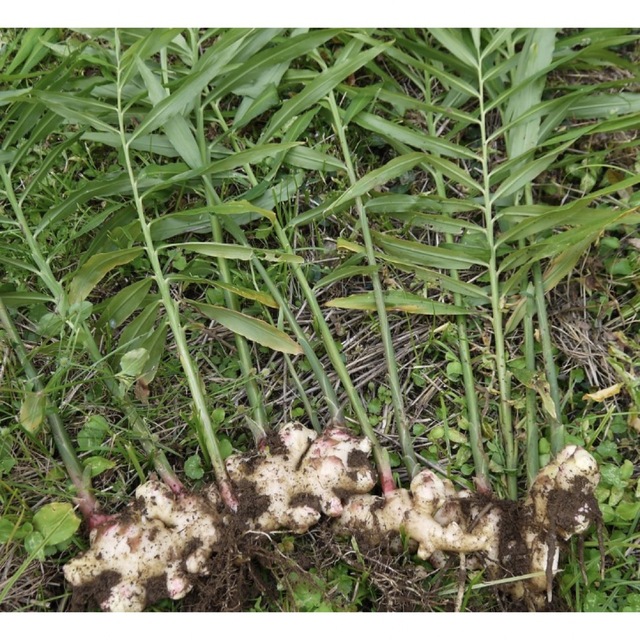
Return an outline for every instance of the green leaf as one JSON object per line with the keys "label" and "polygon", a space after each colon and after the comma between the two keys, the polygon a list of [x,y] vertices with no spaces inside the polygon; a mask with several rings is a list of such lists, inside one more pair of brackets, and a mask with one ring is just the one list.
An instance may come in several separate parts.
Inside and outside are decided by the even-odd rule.
{"label": "green leaf", "polygon": [[464,63],[473,69],[477,68],[479,63],[477,57],[464,40],[459,29],[453,29],[433,28],[429,30],[437,40],[445,47],[460,61]]}
{"label": "green leaf", "polygon": [[524,166],[519,167],[510,174],[500,185],[491,196],[491,201],[495,202],[502,198],[512,195],[527,184],[529,184],[551,165],[560,151],[554,152],[525,164]]}
{"label": "green leaf", "polygon": [[[435,302],[419,296],[405,292],[398,291],[384,292],[385,308],[391,311],[401,311],[412,314],[441,316],[439,315],[466,315],[470,311],[461,307]],[[375,297],[373,292],[362,294],[356,294],[346,297],[333,299],[324,305],[330,307],[368,311],[376,311]]]}
{"label": "green leaf", "polygon": [[217,287],[231,292],[240,297],[258,302],[268,307],[277,309],[279,306],[273,297],[269,294],[262,291],[258,291],[237,285],[220,281],[213,281],[213,284]]}
{"label": "green leaf", "polygon": [[343,265],[334,270],[330,273],[322,278],[314,284],[314,289],[317,290],[344,279],[356,276],[369,275],[375,273],[378,269],[377,265]]}
{"label": "green leaf", "polygon": [[201,479],[204,475],[204,470],[202,466],[202,460],[198,454],[194,454],[186,459],[184,466],[185,474],[191,479],[196,480]]}
{"label": "green leaf", "polygon": [[270,250],[260,250],[241,245],[211,242],[191,242],[189,243],[180,243],[167,246],[176,246],[188,251],[192,251],[210,257],[220,257],[229,259],[246,260],[250,260],[254,258],[258,258],[273,262],[284,262],[297,264],[301,264],[305,261],[299,256]]}
{"label": "green leaf", "polygon": [[419,266],[447,269],[465,269],[475,265],[488,266],[488,255],[483,255],[487,252],[481,251],[476,254],[470,247],[460,247],[456,249],[452,249],[424,244],[413,241],[399,239],[386,234],[374,233],[374,240],[384,251],[402,260],[405,264],[413,263]]}
{"label": "green leaf", "polygon": [[139,380],[147,385],[152,382],[156,375],[162,358],[165,354],[165,347],[168,329],[168,325],[165,321],[141,343],[141,348],[145,349],[148,353],[148,358],[139,376]]}
{"label": "green leaf", "polygon": [[33,523],[36,530],[41,533],[44,538],[44,542],[48,545],[54,545],[62,543],[70,539],[79,528],[81,521],[79,517],[75,514],[73,506],[69,503],[53,502],[42,507],[34,514]]}
{"label": "green leaf", "polygon": [[157,103],[145,117],[132,136],[131,141],[148,134],[163,126],[176,116],[183,116],[189,108],[207,86],[222,70],[231,61],[246,37],[246,30],[237,29],[227,31],[215,44],[208,49],[176,91]]}
{"label": "green leaf", "polygon": [[111,298],[105,308],[98,322],[98,326],[103,326],[107,324],[113,329],[117,328],[139,308],[141,307],[145,298],[153,282],[152,278],[146,278],[130,285],[124,288]]}
{"label": "green leaf", "polygon": [[102,416],[98,415],[94,415],[89,418],[86,423],[79,432],[77,436],[78,450],[88,452],[100,450],[109,430],[109,425],[106,419]]}
{"label": "green leaf", "polygon": [[136,348],[125,353],[120,360],[120,375],[133,378],[137,378],[142,372],[149,358],[149,352],[144,348]]}
{"label": "green leaf", "polygon": [[204,314],[234,332],[273,350],[293,355],[297,355],[303,352],[301,346],[282,331],[263,321],[236,311],[213,305],[193,302],[193,305]]}
{"label": "green leaf", "polygon": [[354,117],[353,121],[361,127],[385,137],[393,145],[398,142],[423,151],[459,159],[464,158],[479,161],[478,155],[466,148],[450,142],[444,138],[427,135],[419,131],[414,130],[408,126],[394,123],[368,112],[363,112]]}
{"label": "green leaf", "polygon": [[340,33],[341,29],[325,29],[295,36],[269,49],[260,51],[231,72],[226,74],[216,85],[213,89],[210,98],[216,100],[223,97],[234,90],[260,78],[265,71],[281,63],[288,62],[303,56],[333,37]]}
{"label": "green leaf", "polygon": [[640,94],[621,91],[614,94],[606,94],[582,97],[581,100],[569,108],[569,113],[571,117],[581,119],[589,119],[612,118],[615,116],[637,113],[640,109]]}
{"label": "green leaf", "polygon": [[425,160],[428,155],[420,152],[413,152],[393,159],[382,167],[375,169],[359,180],[349,188],[328,208],[327,213],[331,213],[336,212],[344,208],[355,198],[363,196],[369,192],[382,185],[403,175],[409,171],[416,165]]}
{"label": "green leaf", "polygon": [[91,477],[93,478],[107,470],[115,467],[116,463],[100,456],[91,456],[83,461],[85,466],[89,471]]}
{"label": "green leaf", "polygon": [[[132,134],[126,134],[126,141],[131,149],[170,158],[181,156],[167,135],[159,134],[151,134],[132,139]],[[122,148],[122,139],[119,133],[103,133],[90,131],[82,134],[81,139],[95,142],[116,148]]]}
{"label": "green leaf", "polygon": [[39,303],[47,303],[51,302],[51,297],[47,295],[36,292],[13,290],[15,291],[0,291],[0,298],[5,305],[9,308],[18,308],[24,306],[30,306]]}
{"label": "green leaf", "polygon": [[319,152],[315,150],[304,147],[296,147],[287,153],[285,157],[285,163],[294,167],[298,167],[312,171],[333,172],[342,171],[346,170],[344,163],[330,155]]}
{"label": "green leaf", "polygon": [[20,423],[27,432],[34,434],[38,432],[45,418],[47,399],[45,393],[42,391],[33,392],[30,391],[26,392],[20,410],[19,419]]}
{"label": "green leaf", "polygon": [[143,248],[133,248],[115,251],[107,253],[102,253],[91,256],[87,261],[75,274],[69,286],[69,303],[72,304],[83,301],[91,292],[96,285],[102,280],[107,273],[116,267],[126,264],[143,254]]}
{"label": "green leaf", "polygon": [[294,97],[286,101],[282,107],[274,114],[261,134],[260,141],[268,140],[295,116],[308,109],[313,107],[343,80],[380,54],[387,48],[388,44],[381,44],[337,63],[332,67],[322,72]]}
{"label": "green leaf", "polygon": [[[276,221],[276,215],[271,211],[254,205],[246,200],[238,200],[207,207],[212,214],[221,215],[241,215],[250,213],[265,217],[272,223]],[[290,153],[296,150],[295,149],[289,152]]]}
{"label": "green leaf", "polygon": [[443,158],[431,155],[430,154],[425,164],[433,171],[439,172],[453,180],[458,184],[467,188],[474,194],[482,191],[481,187],[471,178],[467,172],[455,164]]}

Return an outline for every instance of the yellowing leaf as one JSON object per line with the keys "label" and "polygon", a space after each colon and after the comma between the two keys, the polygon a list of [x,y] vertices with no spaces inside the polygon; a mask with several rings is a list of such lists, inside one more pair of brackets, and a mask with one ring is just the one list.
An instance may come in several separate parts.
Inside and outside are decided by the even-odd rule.
{"label": "yellowing leaf", "polygon": [[623,383],[618,383],[611,386],[592,393],[586,394],[583,397],[584,400],[591,400],[595,402],[601,402],[608,398],[612,397],[616,395],[621,391],[623,387]]}

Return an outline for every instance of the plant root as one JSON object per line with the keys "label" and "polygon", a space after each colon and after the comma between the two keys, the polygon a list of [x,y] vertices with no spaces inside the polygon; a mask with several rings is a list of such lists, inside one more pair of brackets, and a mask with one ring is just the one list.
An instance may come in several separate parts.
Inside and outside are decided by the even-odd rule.
{"label": "plant root", "polygon": [[135,501],[120,515],[99,523],[91,532],[89,550],[66,565],[63,573],[74,588],[74,600],[82,604],[92,599],[107,611],[139,611],[161,598],[181,599],[191,590],[198,576],[208,575],[212,554],[224,554],[225,534],[267,533],[286,530],[302,535],[325,515],[335,519],[333,533],[352,535],[366,542],[369,547],[402,539],[423,559],[442,567],[451,553],[461,555],[461,567],[483,568],[489,580],[511,578],[503,588],[513,599],[524,601],[530,609],[542,609],[550,598],[553,577],[558,568],[560,542],[585,532],[592,522],[600,523],[600,514],[594,494],[600,476],[595,461],[586,451],[574,446],[566,447],[555,460],[540,471],[525,500],[519,503],[497,499],[486,493],[456,492],[451,482],[426,469],[414,477],[409,489],[397,489],[381,497],[370,494],[377,479],[368,458],[372,446],[366,438],[357,438],[341,428],[330,428],[322,436],[298,423],[289,423],[265,440],[258,453],[233,455],[225,463],[239,503],[237,513],[226,508],[218,490],[211,485],[201,496],[184,492],[177,495],[156,479],[138,487]]}

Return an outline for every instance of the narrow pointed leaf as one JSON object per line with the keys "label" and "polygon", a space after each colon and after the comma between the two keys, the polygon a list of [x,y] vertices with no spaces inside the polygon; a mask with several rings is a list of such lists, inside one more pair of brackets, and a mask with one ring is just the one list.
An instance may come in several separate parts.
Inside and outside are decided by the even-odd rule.
{"label": "narrow pointed leaf", "polygon": [[221,289],[231,292],[240,297],[250,300],[258,302],[268,307],[277,309],[279,306],[273,297],[269,294],[262,291],[258,291],[237,285],[220,281],[213,281],[212,284]]}
{"label": "narrow pointed leaf", "polygon": [[399,157],[392,160],[383,166],[370,172],[345,191],[330,207],[330,211],[337,211],[343,208],[356,198],[364,195],[378,187],[405,174],[419,163],[425,160],[426,154],[418,152],[414,152]]}
{"label": "narrow pointed leaf", "polygon": [[[400,291],[384,292],[385,308],[390,311],[399,311],[413,314],[438,316],[445,315],[468,315],[469,310],[456,306],[432,301],[416,295]],[[346,297],[333,299],[325,304],[325,306],[346,309],[350,309],[375,312],[377,310],[374,292],[362,294],[356,294]]]}
{"label": "narrow pointed leaf", "polygon": [[372,132],[387,138],[391,144],[399,142],[423,151],[454,158],[465,158],[473,160],[479,160],[478,156],[472,151],[459,145],[452,143],[441,137],[429,136],[406,125],[397,124],[375,115],[367,112],[363,112],[354,117],[354,123]]}
{"label": "narrow pointed leaf", "polygon": [[174,246],[179,247],[187,251],[192,251],[210,257],[244,260],[250,260],[254,258],[261,258],[273,262],[284,262],[300,264],[304,262],[302,258],[298,256],[273,250],[261,250],[241,245],[211,242],[193,242],[189,243],[180,243],[167,246]]}
{"label": "narrow pointed leaf", "polygon": [[107,273],[117,267],[128,263],[141,255],[145,251],[141,248],[134,248],[105,253],[97,254],[89,258],[80,269],[76,272],[69,286],[69,304],[73,305],[82,301],[90,294],[93,289],[104,277]]}
{"label": "narrow pointed leaf", "polygon": [[193,302],[193,304],[200,312],[234,332],[250,340],[258,343],[273,350],[293,355],[303,354],[301,346],[282,331],[261,320],[236,311],[213,305]]}
{"label": "narrow pointed leaf", "polygon": [[384,44],[366,50],[320,73],[315,79],[308,83],[302,91],[294,97],[286,101],[280,110],[275,113],[264,130],[261,136],[262,141],[268,140],[296,115],[312,107],[332,90],[343,80],[373,59],[386,49],[388,45]]}
{"label": "narrow pointed leaf", "polygon": [[143,120],[132,135],[132,139],[151,133],[178,115],[182,115],[207,86],[224,68],[233,58],[246,36],[245,30],[230,30],[202,56],[187,78],[176,91],[156,104]]}
{"label": "narrow pointed leaf", "polygon": [[375,233],[374,238],[377,244],[386,252],[407,262],[412,262],[420,266],[447,269],[466,269],[476,265],[488,266],[487,260],[471,254],[465,247],[455,250],[423,244],[416,242],[395,238],[385,234]]}
{"label": "narrow pointed leaf", "polygon": [[513,173],[496,189],[491,198],[492,203],[512,195],[527,184],[531,183],[535,179],[553,163],[560,151],[557,151],[532,161],[523,166],[518,170]]}
{"label": "narrow pointed leaf", "polygon": [[444,46],[460,61],[466,64],[473,69],[477,68],[478,64],[477,56],[472,51],[464,41],[459,30],[437,28],[429,30],[439,42]]}
{"label": "narrow pointed leaf", "polygon": [[138,309],[139,309],[148,293],[153,282],[152,278],[145,278],[134,283],[124,288],[109,300],[98,322],[98,326],[104,326],[107,324],[113,329],[118,327]]}

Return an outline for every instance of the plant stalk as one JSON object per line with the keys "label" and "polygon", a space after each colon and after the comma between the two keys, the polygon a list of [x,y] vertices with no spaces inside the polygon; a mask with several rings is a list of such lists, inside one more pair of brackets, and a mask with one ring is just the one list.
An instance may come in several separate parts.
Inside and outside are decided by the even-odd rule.
{"label": "plant stalk", "polygon": [[[372,283],[376,308],[387,368],[387,372],[392,399],[396,429],[398,435],[405,467],[412,479],[420,470],[420,466],[417,462],[412,439],[408,426],[398,371],[397,362],[390,330],[385,301],[378,269],[371,272]],[[329,91],[328,100],[334,123],[334,127],[340,143],[350,185],[353,186],[357,180],[345,134],[345,129],[340,116],[333,91]],[[361,197],[357,197],[355,203],[364,243],[367,262],[369,266],[377,267],[371,233],[366,212]]]}
{"label": "plant stalk", "polygon": [[507,479],[507,491],[509,498],[515,500],[517,496],[517,463],[514,439],[510,398],[511,392],[510,374],[507,369],[505,342],[504,338],[502,304],[497,266],[497,256],[495,240],[495,233],[489,169],[489,147],[486,127],[487,115],[485,107],[482,62],[481,57],[478,61],[479,115],[482,151],[483,197],[484,202],[483,207],[487,243],[490,249],[489,272],[496,369],[499,388],[499,416],[505,459],[505,471]]}
{"label": "plant stalk", "polygon": [[146,218],[131,160],[131,156],[125,130],[122,94],[119,38],[116,31],[116,52],[118,60],[117,76],[117,98],[119,131],[125,166],[129,179],[138,218],[143,234],[145,249],[153,270],[154,276],[174,338],[181,364],[186,376],[204,441],[223,500],[231,510],[236,511],[238,506],[219,446],[214,427],[208,410],[202,381],[189,352],[184,328],[181,323],[179,309],[171,294],[168,281],[165,277],[152,239],[150,227]]}

